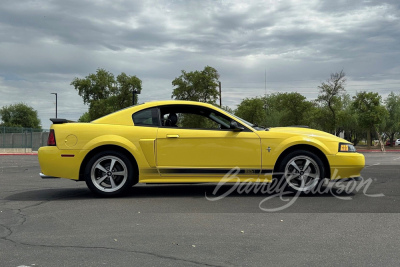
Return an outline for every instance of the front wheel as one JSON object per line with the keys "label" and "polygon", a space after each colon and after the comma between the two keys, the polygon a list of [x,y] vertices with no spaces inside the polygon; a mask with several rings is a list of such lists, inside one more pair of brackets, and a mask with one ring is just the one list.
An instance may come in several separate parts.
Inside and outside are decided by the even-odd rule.
{"label": "front wheel", "polygon": [[104,151],[95,155],[87,164],[85,170],[85,180],[88,187],[92,192],[99,196],[108,197],[120,195],[133,185],[135,173],[131,162],[124,154],[114,151]]}
{"label": "front wheel", "polygon": [[282,161],[279,168],[279,175],[282,175],[282,179],[286,179],[285,180],[287,187],[293,190],[303,192],[308,192],[318,187],[324,182],[325,172],[323,163],[319,157],[309,151],[301,150],[289,153]]}

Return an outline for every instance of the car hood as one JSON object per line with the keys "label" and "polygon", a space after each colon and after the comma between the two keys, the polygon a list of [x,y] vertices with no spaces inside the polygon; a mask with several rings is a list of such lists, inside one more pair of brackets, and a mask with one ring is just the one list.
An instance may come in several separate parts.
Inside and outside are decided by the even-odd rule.
{"label": "car hood", "polygon": [[321,140],[339,142],[341,142],[350,143],[344,139],[338,137],[329,133],[321,131],[308,128],[296,127],[275,127],[273,128],[269,128],[269,130],[267,131],[261,131],[257,132],[261,138],[266,137],[264,138],[268,138],[271,133],[273,133],[288,137],[296,135],[300,135],[306,137],[310,137]]}

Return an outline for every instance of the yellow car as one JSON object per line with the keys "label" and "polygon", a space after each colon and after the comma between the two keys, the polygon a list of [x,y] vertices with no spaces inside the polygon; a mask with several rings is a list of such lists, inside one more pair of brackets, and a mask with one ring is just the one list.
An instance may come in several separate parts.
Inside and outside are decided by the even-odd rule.
{"label": "yellow car", "polygon": [[354,146],[345,140],[324,132],[301,127],[260,128],[213,105],[197,102],[172,100],[146,103],[127,108],[98,119],[89,123],[73,123],[63,119],[53,119],[47,146],[41,147],[38,153],[42,178],[66,178],[74,180],[85,181],[90,190],[101,196],[114,196],[122,193],[137,183],[217,183],[224,179],[230,182],[271,182],[273,177],[282,177],[289,188],[299,191],[309,191],[318,186],[323,179],[358,178],[365,164],[364,156],[356,152]]}

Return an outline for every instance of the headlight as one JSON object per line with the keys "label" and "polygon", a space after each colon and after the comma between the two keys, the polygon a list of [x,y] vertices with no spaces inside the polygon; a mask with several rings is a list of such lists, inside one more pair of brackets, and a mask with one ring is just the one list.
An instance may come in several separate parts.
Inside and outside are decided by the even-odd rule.
{"label": "headlight", "polygon": [[339,152],[356,152],[356,148],[352,144],[346,143],[340,143],[339,146]]}

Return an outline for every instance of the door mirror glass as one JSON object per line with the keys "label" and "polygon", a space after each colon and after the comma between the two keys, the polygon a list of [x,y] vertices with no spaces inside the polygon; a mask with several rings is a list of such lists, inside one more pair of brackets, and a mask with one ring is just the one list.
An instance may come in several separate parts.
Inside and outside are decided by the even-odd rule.
{"label": "door mirror glass", "polygon": [[234,131],[243,131],[244,129],[243,127],[239,126],[237,122],[233,120],[230,122],[230,129]]}

